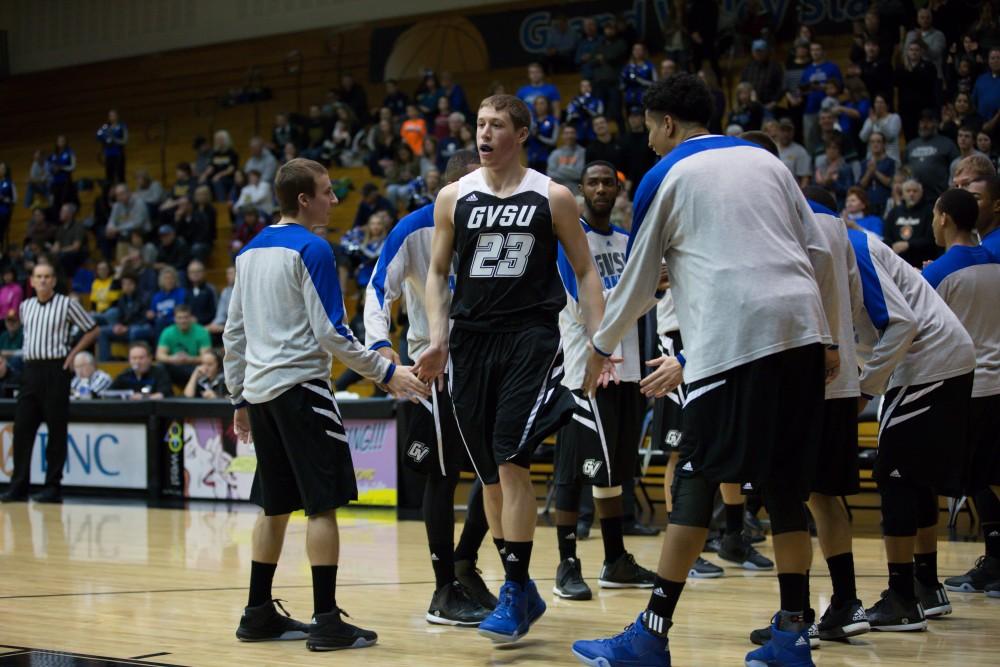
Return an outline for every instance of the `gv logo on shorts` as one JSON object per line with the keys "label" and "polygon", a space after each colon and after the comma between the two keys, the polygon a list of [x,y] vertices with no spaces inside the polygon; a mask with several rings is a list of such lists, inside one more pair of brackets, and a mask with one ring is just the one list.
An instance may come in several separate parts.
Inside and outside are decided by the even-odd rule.
{"label": "gv logo on shorts", "polygon": [[602,461],[594,459],[588,459],[584,461],[582,468],[583,474],[592,479],[595,478],[603,463]]}
{"label": "gv logo on shorts", "polygon": [[430,448],[426,445],[418,441],[414,441],[409,448],[406,454],[417,463],[420,463],[430,452]]}
{"label": "gv logo on shorts", "polygon": [[665,441],[667,445],[674,447],[678,446],[681,440],[682,436],[682,432],[676,429],[672,429],[667,433]]}

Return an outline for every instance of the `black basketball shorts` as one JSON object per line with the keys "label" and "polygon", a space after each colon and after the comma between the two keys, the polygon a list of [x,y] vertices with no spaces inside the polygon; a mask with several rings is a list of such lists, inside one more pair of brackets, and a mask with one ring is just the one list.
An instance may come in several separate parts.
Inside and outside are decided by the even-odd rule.
{"label": "black basketball shorts", "polygon": [[251,490],[251,501],[263,508],[267,516],[287,514],[303,508],[307,515],[319,514],[346,505],[358,496],[355,473],[343,420],[327,380],[311,380],[286,391],[272,400],[259,404],[251,404],[248,408],[257,460],[257,467]]}
{"label": "black basketball shorts", "polygon": [[533,325],[517,332],[482,332],[453,328],[450,341],[450,361],[451,395],[462,439],[476,473],[485,485],[499,482],[499,465],[507,463],[528,467],[533,449],[570,419],[576,405],[569,390],[559,383],[564,374],[560,335],[557,325]]}
{"label": "black basketball shorts", "polygon": [[782,351],[688,384],[684,412],[684,434],[675,475],[679,477],[701,475],[710,483],[740,483],[757,490],[780,485],[793,488],[796,494],[804,500],[808,497],[817,451],[821,438],[824,397],[824,358],[822,345],[815,344]]}
{"label": "black basketball shorts", "polygon": [[402,463],[410,469],[422,474],[450,477],[458,475],[462,470],[471,469],[468,465],[468,456],[463,447],[447,383],[442,391],[436,388],[429,399],[420,399],[420,403],[404,402],[400,404],[405,429],[400,454]]}
{"label": "black basketball shorts", "polygon": [[889,389],[884,396],[879,422],[878,449],[873,471],[876,481],[893,478],[932,488],[937,494],[955,497],[963,496],[968,485],[971,459],[968,433],[973,371],[963,375],[933,382]]}
{"label": "black basketball shorts", "polygon": [[571,421],[559,431],[555,454],[555,478],[558,485],[574,485],[580,482],[600,487],[618,486],[635,474],[638,451],[647,401],[641,393],[637,382],[624,382],[597,389],[596,398],[585,397],[579,389],[572,392],[577,405]]}
{"label": "black basketball shorts", "polygon": [[[652,427],[652,443],[660,448],[669,452],[679,451],[680,445],[683,438],[683,408],[686,385],[682,384],[663,397],[655,400]],[[660,334],[658,347],[661,355],[674,356],[682,349],[682,342],[679,330]]]}
{"label": "black basketball shorts", "polygon": [[1000,486],[1000,394],[989,396],[972,398],[970,413],[970,445],[972,449],[972,468],[970,486],[967,495],[972,495],[990,486]]}
{"label": "black basketball shorts", "polygon": [[854,495],[860,492],[859,454],[858,439],[858,398],[833,398],[823,402],[823,426],[811,490],[816,493],[832,496],[845,496]]}

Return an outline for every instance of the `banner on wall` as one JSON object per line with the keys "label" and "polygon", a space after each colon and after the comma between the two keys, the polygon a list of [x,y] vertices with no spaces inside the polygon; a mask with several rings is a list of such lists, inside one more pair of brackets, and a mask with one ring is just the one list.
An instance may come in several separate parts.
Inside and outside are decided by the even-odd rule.
{"label": "banner on wall", "polygon": [[[230,421],[216,418],[190,418],[174,421],[167,429],[167,450],[169,454],[178,444],[183,452],[183,495],[188,498],[203,499],[249,500],[251,486],[257,463],[253,444],[238,442]],[[344,420],[355,469],[359,496],[357,505],[395,506],[397,499],[396,440],[396,421],[390,419]]]}
{"label": "banner on wall", "polygon": [[[133,489],[147,489],[147,460],[146,427],[141,424],[70,423],[68,434],[68,452],[62,483],[67,486]],[[13,471],[13,423],[0,421],[0,482],[9,482]],[[45,453],[48,443],[48,427],[43,424],[36,435],[31,464],[31,483],[43,485],[46,473]]]}

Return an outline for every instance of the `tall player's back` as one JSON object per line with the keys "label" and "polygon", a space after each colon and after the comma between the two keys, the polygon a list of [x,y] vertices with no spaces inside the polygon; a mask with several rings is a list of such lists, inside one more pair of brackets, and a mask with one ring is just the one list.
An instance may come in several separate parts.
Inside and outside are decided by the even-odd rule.
{"label": "tall player's back", "polygon": [[458,180],[454,213],[455,249],[458,256],[455,291],[450,314],[456,327],[484,331],[515,331],[534,324],[555,324],[565,303],[565,295],[557,270],[557,242],[549,200],[550,178],[529,168],[514,193],[507,197],[496,196],[485,180],[482,168]]}

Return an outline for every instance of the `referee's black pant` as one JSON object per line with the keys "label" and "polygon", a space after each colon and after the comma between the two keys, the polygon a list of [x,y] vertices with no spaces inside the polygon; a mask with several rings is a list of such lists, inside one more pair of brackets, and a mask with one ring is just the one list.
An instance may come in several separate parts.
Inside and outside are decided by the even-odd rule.
{"label": "referee's black pant", "polygon": [[13,433],[14,469],[10,489],[14,493],[27,493],[29,488],[32,451],[39,426],[44,420],[49,428],[46,446],[46,487],[56,487],[60,485],[67,456],[69,398],[72,373],[63,369],[64,359],[25,362],[20,392],[17,399]]}

